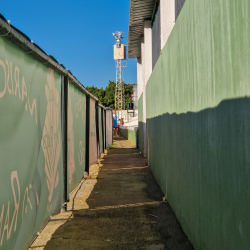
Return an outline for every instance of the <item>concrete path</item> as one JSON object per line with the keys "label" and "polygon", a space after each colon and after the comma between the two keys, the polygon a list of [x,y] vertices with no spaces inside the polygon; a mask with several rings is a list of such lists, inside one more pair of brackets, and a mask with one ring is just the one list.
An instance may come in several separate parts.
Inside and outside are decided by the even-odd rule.
{"label": "concrete path", "polygon": [[68,249],[72,250],[87,249],[150,249],[190,250],[193,249],[189,241],[182,231],[168,203],[162,201],[163,195],[154,180],[149,169],[146,164],[146,159],[142,157],[139,151],[127,140],[120,138],[114,142],[113,148],[109,150],[99,162],[90,168],[90,176],[82,181],[76,190],[71,194],[67,212],[62,213],[54,217],[48,224],[31,247],[32,250],[57,250]]}

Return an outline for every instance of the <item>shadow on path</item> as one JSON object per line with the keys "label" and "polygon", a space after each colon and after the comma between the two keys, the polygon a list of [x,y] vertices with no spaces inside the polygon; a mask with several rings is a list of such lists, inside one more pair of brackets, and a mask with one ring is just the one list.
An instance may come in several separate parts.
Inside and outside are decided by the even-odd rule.
{"label": "shadow on path", "polygon": [[[88,209],[82,209],[74,210],[70,219],[56,230],[51,239],[47,244],[44,249],[48,250],[61,249],[69,249],[73,250],[86,249],[149,249],[156,250],[158,249],[189,250],[193,249],[189,241],[182,231],[168,203],[161,200],[163,196],[150,171],[146,164],[146,159],[141,156],[140,152],[136,149],[126,140],[120,138],[114,142],[114,148],[110,149],[105,157],[99,163],[100,168],[97,175],[88,179],[89,182],[94,181],[94,186],[86,201],[89,207]],[[85,188],[84,183],[79,190],[80,197],[81,189]]]}

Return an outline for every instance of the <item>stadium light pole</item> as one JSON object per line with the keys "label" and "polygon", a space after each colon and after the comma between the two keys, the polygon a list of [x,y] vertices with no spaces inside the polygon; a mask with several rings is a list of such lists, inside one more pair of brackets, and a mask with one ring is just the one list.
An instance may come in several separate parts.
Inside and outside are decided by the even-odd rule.
{"label": "stadium light pole", "polygon": [[123,63],[126,59],[126,45],[122,44],[122,39],[124,34],[125,33],[121,31],[117,31],[112,35],[115,37],[116,43],[114,46],[114,56],[116,71],[116,80],[115,101],[115,108],[118,112],[118,121],[120,118],[124,118],[125,106],[125,96],[124,85],[123,68],[127,66]]}

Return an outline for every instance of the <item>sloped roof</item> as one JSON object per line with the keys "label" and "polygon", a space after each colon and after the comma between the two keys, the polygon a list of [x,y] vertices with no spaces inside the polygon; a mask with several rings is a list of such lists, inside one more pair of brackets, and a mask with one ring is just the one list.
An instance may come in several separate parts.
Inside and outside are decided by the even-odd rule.
{"label": "sloped roof", "polygon": [[131,58],[137,58],[141,56],[141,37],[143,36],[144,28],[144,21],[146,20],[150,20],[152,17],[156,0],[131,0],[130,3],[130,16],[129,25],[128,46],[128,57]]}

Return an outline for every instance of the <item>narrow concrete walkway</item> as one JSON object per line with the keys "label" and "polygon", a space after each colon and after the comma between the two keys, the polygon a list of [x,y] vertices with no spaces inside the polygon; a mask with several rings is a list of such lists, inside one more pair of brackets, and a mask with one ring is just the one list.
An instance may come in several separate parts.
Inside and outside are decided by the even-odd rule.
{"label": "narrow concrete walkway", "polygon": [[139,151],[127,140],[120,138],[114,142],[113,148],[109,150],[99,162],[90,168],[90,174],[89,178],[83,180],[78,187],[71,195],[68,205],[68,211],[53,217],[34,243],[30,249],[37,250],[46,249],[44,250],[68,249],[72,250],[87,249],[150,249],[190,250],[193,249],[189,241],[182,231],[168,203],[162,201],[163,196],[150,171],[146,164],[146,159],[142,157]]}

